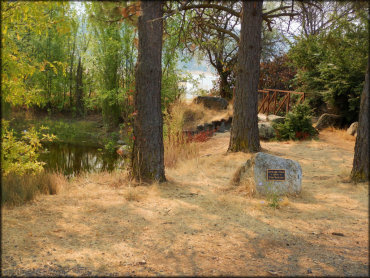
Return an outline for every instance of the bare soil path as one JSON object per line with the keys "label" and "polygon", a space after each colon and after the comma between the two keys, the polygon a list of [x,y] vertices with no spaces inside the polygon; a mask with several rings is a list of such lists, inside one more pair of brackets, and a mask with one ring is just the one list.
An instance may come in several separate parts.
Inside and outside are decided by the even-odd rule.
{"label": "bare soil path", "polygon": [[368,184],[351,184],[346,180],[352,165],[354,141],[328,130],[321,132],[319,141],[289,142],[262,142],[263,151],[300,161],[303,171],[303,189],[300,197],[285,198],[280,209],[269,208],[267,199],[247,197],[244,188],[230,187],[230,180],[236,169],[251,156],[243,153],[226,154],[230,133],[217,135],[201,146],[202,150],[198,158],[182,162],[176,169],[167,169],[168,182],[149,186],[132,187],[118,174],[92,174],[80,177],[67,185],[59,195],[38,197],[36,201],[21,207],[2,209],[2,275],[60,275],[148,276],[191,275],[294,276],[298,275],[317,276],[368,276],[369,259],[368,240]]}

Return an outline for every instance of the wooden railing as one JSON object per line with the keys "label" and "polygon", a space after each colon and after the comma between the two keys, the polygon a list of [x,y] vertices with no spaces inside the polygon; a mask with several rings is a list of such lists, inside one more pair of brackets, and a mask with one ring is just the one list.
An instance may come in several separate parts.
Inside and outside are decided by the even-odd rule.
{"label": "wooden railing", "polygon": [[301,95],[298,99],[295,104],[298,104],[303,102],[305,98],[305,93],[303,92],[288,91],[275,89],[265,89],[261,90],[258,90],[259,95],[262,95],[262,100],[260,106],[259,104],[258,113],[268,114],[272,113],[276,115],[285,105],[285,113],[288,113],[292,105],[292,99],[291,95]]}

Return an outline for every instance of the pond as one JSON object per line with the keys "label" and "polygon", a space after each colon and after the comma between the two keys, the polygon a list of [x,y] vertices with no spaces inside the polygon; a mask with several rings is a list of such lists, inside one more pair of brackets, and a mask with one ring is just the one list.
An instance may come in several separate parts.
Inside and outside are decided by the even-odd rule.
{"label": "pond", "polygon": [[39,155],[39,160],[46,163],[44,167],[46,171],[57,171],[62,173],[67,176],[74,176],[82,172],[91,172],[112,171],[123,167],[125,160],[116,153],[112,154],[107,153],[102,150],[101,147],[62,143],[45,143],[43,145],[45,151]]}

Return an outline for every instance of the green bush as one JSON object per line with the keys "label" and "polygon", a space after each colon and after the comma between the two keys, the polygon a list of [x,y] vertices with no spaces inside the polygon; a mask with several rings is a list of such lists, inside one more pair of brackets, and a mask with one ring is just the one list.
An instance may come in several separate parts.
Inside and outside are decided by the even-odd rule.
{"label": "green bush", "polygon": [[311,111],[310,107],[306,104],[300,104],[295,106],[292,111],[288,113],[285,119],[284,123],[276,124],[273,125],[276,131],[276,138],[279,140],[302,140],[311,138],[315,137],[318,133],[314,127],[312,127],[311,115]]}
{"label": "green bush", "polygon": [[114,154],[116,150],[115,146],[115,144],[116,146],[115,141],[111,141],[111,139],[109,142],[104,145],[104,149],[107,150],[105,151],[111,154]]}
{"label": "green bush", "polygon": [[13,130],[9,129],[9,122],[2,119],[2,136],[1,163],[2,167],[1,172],[3,176],[13,173],[19,175],[40,173],[43,169],[43,162],[38,161],[39,152],[42,147],[41,140],[51,141],[57,138],[53,135],[45,134],[41,134],[41,132],[46,130],[46,127],[41,126],[39,133],[33,126],[28,130],[24,130],[20,138],[16,137]]}
{"label": "green bush", "polygon": [[367,16],[359,19],[357,23],[348,21],[347,18],[340,19],[325,32],[298,39],[290,49],[288,55],[293,65],[297,70],[297,74],[293,81],[296,88],[307,93],[307,97],[310,101],[311,107],[318,107],[324,102],[334,107],[345,119],[348,124],[358,119],[360,103],[360,98],[364,83],[369,45],[368,40],[369,34],[368,21]]}

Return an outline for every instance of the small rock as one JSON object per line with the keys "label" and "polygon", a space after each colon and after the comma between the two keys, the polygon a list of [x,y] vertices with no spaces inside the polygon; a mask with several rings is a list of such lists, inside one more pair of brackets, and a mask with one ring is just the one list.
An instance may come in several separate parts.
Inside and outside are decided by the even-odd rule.
{"label": "small rock", "polygon": [[332,232],[332,235],[340,236],[344,236],[344,234],[342,233],[336,232]]}
{"label": "small rock", "polygon": [[275,131],[271,124],[266,122],[267,123],[258,123],[259,135],[260,138],[263,139],[270,139],[274,137],[275,135]]}
{"label": "small rock", "polygon": [[354,122],[354,124],[353,122],[347,130],[347,133],[353,136],[357,133],[358,126],[358,122]]}
{"label": "small rock", "polygon": [[258,121],[266,122],[267,120],[267,116],[264,114],[258,114]]}
{"label": "small rock", "polygon": [[278,275],[278,272],[273,270],[268,270],[268,274],[269,273],[272,275]]}
{"label": "small rock", "polygon": [[147,261],[143,260],[138,263],[141,265],[145,265],[147,263],[145,262]]}
{"label": "small rock", "polygon": [[222,121],[220,126],[217,131],[217,132],[224,133],[226,130],[225,122],[223,121]]}
{"label": "small rock", "polygon": [[285,119],[285,117],[274,115],[272,114],[267,116],[267,120],[270,122],[279,124],[280,123],[284,123]]}
{"label": "small rock", "polygon": [[196,128],[197,131],[203,131],[204,130],[204,126],[202,125],[198,125]]}

